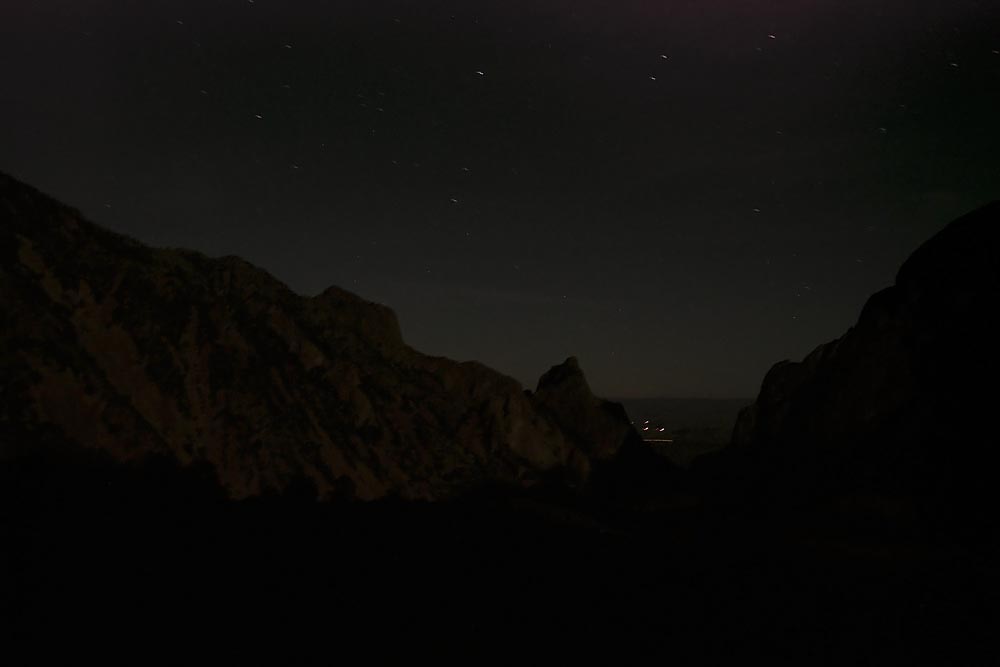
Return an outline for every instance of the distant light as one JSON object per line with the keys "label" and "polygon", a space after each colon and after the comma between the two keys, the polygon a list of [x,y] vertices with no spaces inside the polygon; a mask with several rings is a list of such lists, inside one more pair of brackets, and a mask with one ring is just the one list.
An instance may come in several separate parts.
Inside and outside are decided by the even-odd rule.
{"label": "distant light", "polygon": [[777,39],[776,35],[774,34],[768,34],[768,38],[773,40]]}

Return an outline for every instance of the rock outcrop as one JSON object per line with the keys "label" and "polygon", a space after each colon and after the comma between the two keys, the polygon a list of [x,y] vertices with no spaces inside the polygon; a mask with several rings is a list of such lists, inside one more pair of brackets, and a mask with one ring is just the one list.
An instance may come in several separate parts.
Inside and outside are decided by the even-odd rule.
{"label": "rock outcrop", "polygon": [[566,381],[544,380],[532,399],[516,381],[481,365],[426,356],[405,345],[394,312],[334,287],[313,298],[299,296],[265,272],[236,257],[212,259],[194,252],[151,248],[87,222],[75,211],[4,175],[0,177],[0,459],[80,447],[104,451],[123,461],[167,455],[184,464],[208,463],[230,496],[241,498],[284,489],[295,480],[308,479],[324,497],[441,499],[483,484],[525,485],[555,473],[582,485],[593,458],[611,458],[632,432],[625,414],[592,397],[575,362]]}
{"label": "rock outcrop", "polygon": [[553,367],[540,378],[532,398],[534,404],[543,412],[550,416],[572,439],[575,445],[595,460],[605,461],[613,458],[633,431],[623,406],[594,396],[576,358],[571,356],[563,363]]}
{"label": "rock outcrop", "polygon": [[927,499],[940,504],[959,502],[966,508],[983,508],[993,492],[999,456],[995,442],[1000,364],[996,349],[1000,336],[1000,203],[994,203],[953,222],[914,252],[899,270],[895,285],[873,295],[865,305],[856,325],[840,338],[817,348],[800,363],[781,362],[769,370],[756,403],[740,413],[730,452],[755,465],[779,485],[791,484],[811,492],[841,493],[849,489]]}

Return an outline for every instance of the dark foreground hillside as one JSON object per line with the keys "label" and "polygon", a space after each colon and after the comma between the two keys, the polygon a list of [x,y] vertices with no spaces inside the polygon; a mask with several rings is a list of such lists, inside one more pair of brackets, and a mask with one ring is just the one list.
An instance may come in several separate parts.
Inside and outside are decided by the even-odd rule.
{"label": "dark foreground hillside", "polygon": [[306,492],[232,503],[196,470],[180,471],[164,460],[126,468],[99,458],[58,466],[50,464],[3,468],[3,522],[14,595],[10,595],[13,637],[37,659],[68,651],[77,656],[127,656],[140,661],[175,653],[200,660],[220,655],[231,665],[275,651],[287,658],[304,654],[330,665],[359,654],[376,663],[417,662],[436,655],[457,661],[489,659],[520,664],[613,663],[736,664],[757,657],[781,664],[961,664],[989,649],[994,638],[998,584],[995,554],[977,552],[922,532],[919,527],[793,510],[770,515],[758,507],[677,507],[650,512],[591,505],[579,499],[488,493],[446,504],[392,502],[317,505]]}
{"label": "dark foreground hillside", "polygon": [[914,253],[892,287],[872,297],[853,329],[799,363],[781,362],[767,375],[755,403],[740,413],[730,445],[682,469],[644,443],[623,406],[595,397],[573,357],[547,371],[533,391],[481,365],[428,357],[404,345],[393,313],[333,287],[314,299],[295,295],[270,276],[235,258],[214,260],[189,252],[151,249],[101,229],[29,187],[0,175],[0,518],[0,593],[5,664],[108,661],[242,664],[268,661],[333,663],[680,664],[908,665],[983,664],[1000,626],[1000,569],[993,437],[1000,286],[1000,207],[994,204],[953,223]]}
{"label": "dark foreground hillside", "polygon": [[732,475],[727,485],[744,493],[772,496],[775,502],[835,503],[869,507],[869,511],[921,518],[965,540],[997,548],[1000,525],[997,513],[1000,452],[996,446],[1000,367],[995,345],[1000,338],[1000,201],[956,219],[918,248],[900,268],[894,284],[869,297],[855,325],[839,338],[816,348],[802,362],[779,362],[767,374],[756,402],[742,412],[734,430],[733,444],[718,463]]}

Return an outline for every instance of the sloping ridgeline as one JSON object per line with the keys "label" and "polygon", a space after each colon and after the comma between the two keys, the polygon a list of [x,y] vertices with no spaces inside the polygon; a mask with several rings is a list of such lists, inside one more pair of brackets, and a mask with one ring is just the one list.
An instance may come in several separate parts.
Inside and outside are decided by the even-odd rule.
{"label": "sloping ridgeline", "polygon": [[[86,222],[75,212],[6,177],[0,182],[0,545],[0,626],[36,662],[66,649],[79,657],[177,652],[184,662],[225,651],[224,663],[260,663],[265,649],[329,664],[361,652],[373,663],[408,664],[429,656],[466,664],[731,664],[759,657],[769,664],[974,664],[996,644],[996,560],[919,533],[831,525],[829,513],[797,501],[816,488],[847,496],[863,484],[884,490],[895,477],[917,499],[924,479],[982,480],[991,476],[990,451],[974,432],[991,420],[985,411],[973,423],[962,399],[976,396],[970,385],[946,385],[919,403],[927,378],[969,379],[997,364],[984,354],[990,335],[988,289],[996,256],[979,231],[952,269],[968,289],[955,296],[934,279],[905,299],[876,297],[860,323],[831,353],[773,370],[755,407],[742,415],[735,445],[723,456],[732,466],[729,502],[716,504],[699,473],[683,476],[641,444],[620,407],[594,397],[574,359],[552,368],[530,396],[513,381],[481,366],[425,357],[404,345],[392,312],[334,288],[313,299],[298,297],[265,273],[235,258],[214,260],[184,251],[153,250]],[[918,434],[905,415],[934,403],[967,431],[939,430],[959,467],[899,466],[888,453]],[[932,358],[935,349],[963,367],[948,372],[931,363],[911,386],[894,368]],[[914,302],[955,314],[954,330],[909,308]],[[765,512],[753,498],[771,490],[779,501]],[[881,335],[890,337],[878,353],[860,353]],[[548,492],[585,483],[590,494]],[[860,355],[826,366],[855,344]],[[891,362],[900,340],[912,354]],[[316,491],[336,502],[315,503]],[[345,496],[379,502],[338,502]]]}
{"label": "sloping ridgeline", "polygon": [[284,491],[295,480],[304,480],[323,497],[441,499],[487,484],[523,486],[554,476],[575,487],[587,482],[593,462],[613,459],[623,443],[636,437],[623,411],[593,397],[574,359],[555,375],[575,378],[564,395],[549,381],[537,401],[514,380],[475,362],[462,363],[424,355],[405,345],[394,312],[333,286],[313,299],[295,294],[272,276],[236,257],[212,259],[192,251],[151,248],[83,220],[79,213],[9,177],[0,175],[0,375],[3,379],[0,454],[6,460],[71,451],[80,447],[105,453],[118,461],[133,461],[156,455],[187,465],[204,463],[234,499]]}
{"label": "sloping ridgeline", "polygon": [[856,325],[837,340],[818,347],[800,363],[781,362],[769,370],[755,404],[741,412],[728,455],[744,477],[784,502],[823,498],[937,519],[942,531],[962,530],[968,539],[997,541],[996,488],[1000,451],[996,446],[1000,331],[1000,203],[994,203],[954,221],[915,251],[899,270],[895,284],[873,295],[865,305]]}

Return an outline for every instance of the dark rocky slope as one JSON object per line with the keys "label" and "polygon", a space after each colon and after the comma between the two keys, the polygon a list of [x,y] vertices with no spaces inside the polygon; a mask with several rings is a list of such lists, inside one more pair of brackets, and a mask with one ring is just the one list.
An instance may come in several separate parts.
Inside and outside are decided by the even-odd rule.
{"label": "dark rocky slope", "polygon": [[1000,203],[994,203],[955,221],[915,251],[899,270],[895,284],[869,298],[856,325],[840,338],[817,348],[800,363],[780,362],[767,375],[755,404],[741,412],[728,455],[767,479],[754,478],[754,484],[763,484],[782,497],[852,497],[888,509],[915,502],[917,511],[962,516],[969,526],[995,524],[991,509],[999,458],[996,442],[999,365],[996,349],[1000,336]]}
{"label": "dark rocky slope", "polygon": [[307,480],[325,497],[441,499],[484,484],[530,485],[542,477],[557,477],[578,486],[586,481],[593,460],[610,460],[626,440],[635,437],[623,410],[594,399],[574,359],[546,374],[566,382],[543,381],[534,399],[515,381],[481,365],[425,356],[404,344],[394,312],[333,286],[313,299],[300,296],[263,271],[234,256],[214,260],[194,252],[151,248],[93,225],[72,210],[9,177],[0,175],[0,455],[6,460],[83,446],[106,452],[122,462],[163,454],[184,464],[207,463],[230,495],[237,498],[284,490],[294,480]]}
{"label": "dark rocky slope", "polygon": [[[531,394],[481,366],[424,357],[402,345],[392,313],[339,291],[304,300],[242,262],[146,248],[81,222],[76,214],[17,184],[0,180],[0,452],[0,626],[0,638],[10,654],[54,663],[64,657],[177,655],[182,661],[217,653],[230,662],[260,663],[266,654],[319,665],[360,654],[381,663],[434,662],[724,665],[751,660],[774,664],[847,665],[975,664],[994,647],[1000,586],[994,559],[957,545],[891,529],[892,521],[836,524],[813,504],[763,511],[748,492],[729,503],[699,502],[699,473],[686,477],[645,447],[614,406],[593,397],[574,359],[551,369]],[[757,472],[802,452],[795,465],[814,459],[809,443],[759,436],[728,452],[736,476],[770,489]],[[587,480],[588,494],[559,493],[560,485],[522,485],[549,477]],[[386,496],[376,502],[314,502],[316,485],[326,494],[348,493],[353,485],[361,497]],[[329,450],[347,463],[321,471],[316,453]],[[28,455],[42,448],[59,453],[47,460]],[[418,491],[443,502],[413,501]],[[406,430],[403,439],[388,434],[388,426]],[[19,221],[50,222],[38,231]]]}

